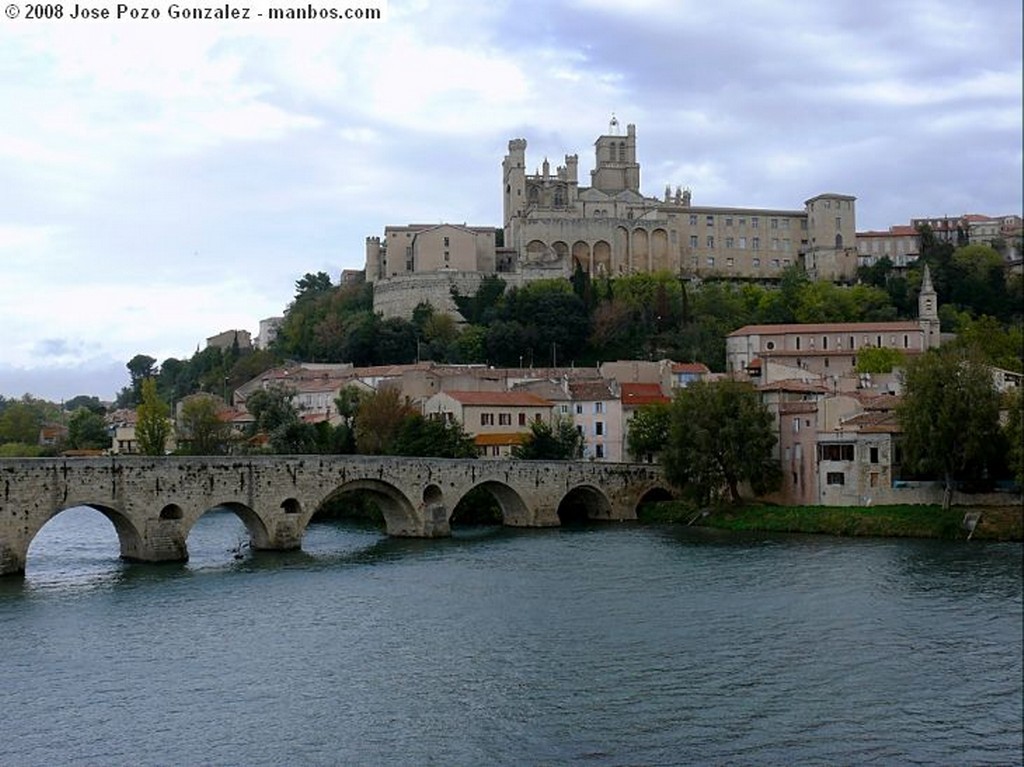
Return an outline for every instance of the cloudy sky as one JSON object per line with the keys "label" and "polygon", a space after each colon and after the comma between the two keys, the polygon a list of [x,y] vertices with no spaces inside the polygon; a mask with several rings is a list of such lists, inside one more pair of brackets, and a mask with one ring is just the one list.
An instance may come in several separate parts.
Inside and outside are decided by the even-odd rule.
{"label": "cloudy sky", "polygon": [[[363,267],[365,238],[391,224],[446,221],[501,225],[500,163],[510,137],[526,137],[528,167],[578,152],[583,184],[593,166],[593,143],[612,115],[637,126],[643,192],[660,197],[667,183],[692,188],[694,204],[800,208],[806,198],[829,190],[858,196],[858,229],[882,229],[925,215],[1022,212],[1022,16],[1020,0],[832,0],[828,2],[665,0],[487,0],[390,0],[384,22],[168,21],[165,0],[146,0],[166,17],[158,22],[0,20],[0,394],[69,397],[82,392],[111,398],[127,381],[126,363],[134,354],[187,358],[212,334],[231,328],[258,329],[258,319],[282,313],[303,273]],[[114,0],[93,0],[92,6],[115,9]]]}

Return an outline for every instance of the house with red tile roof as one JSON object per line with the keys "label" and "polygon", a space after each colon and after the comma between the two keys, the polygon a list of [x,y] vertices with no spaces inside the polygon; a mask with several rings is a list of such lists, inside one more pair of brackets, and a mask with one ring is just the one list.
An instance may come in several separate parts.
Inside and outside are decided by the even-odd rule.
{"label": "house with red tile roof", "polygon": [[506,458],[511,456],[512,448],[521,443],[530,432],[530,425],[536,421],[551,423],[553,403],[533,393],[517,391],[453,391],[440,391],[426,400],[423,405],[424,416],[460,422],[467,434],[472,435],[482,458]]}
{"label": "house with red tile roof", "polygon": [[672,399],[666,395],[661,385],[656,383],[621,383],[620,388],[620,398],[622,413],[622,445],[621,449],[624,460],[636,460],[650,462],[654,460],[653,456],[631,456],[628,447],[628,441],[629,425],[639,408],[649,405],[658,404],[668,405]]}

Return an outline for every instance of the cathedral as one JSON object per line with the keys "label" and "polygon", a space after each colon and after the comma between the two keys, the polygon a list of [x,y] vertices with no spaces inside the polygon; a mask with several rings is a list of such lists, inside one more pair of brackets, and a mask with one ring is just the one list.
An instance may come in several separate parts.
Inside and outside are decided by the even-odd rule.
{"label": "cathedral", "polygon": [[711,277],[776,280],[785,267],[801,263],[813,279],[852,280],[858,264],[855,237],[855,196],[829,193],[810,197],[799,210],[695,206],[689,189],[666,187],[661,198],[642,194],[636,127],[630,123],[623,132],[613,116],[606,134],[597,137],[589,186],[580,186],[578,154],[566,154],[563,164],[552,169],[546,158],[535,173],[527,173],[526,139],[511,139],[502,164],[503,229],[447,224],[385,227],[384,238],[367,237],[366,279],[375,284],[375,308],[389,316],[409,316],[417,288],[434,305],[447,311],[451,286],[470,293],[486,274],[499,274],[511,285],[545,277],[568,276],[579,268],[595,277],[662,271],[695,278]]}

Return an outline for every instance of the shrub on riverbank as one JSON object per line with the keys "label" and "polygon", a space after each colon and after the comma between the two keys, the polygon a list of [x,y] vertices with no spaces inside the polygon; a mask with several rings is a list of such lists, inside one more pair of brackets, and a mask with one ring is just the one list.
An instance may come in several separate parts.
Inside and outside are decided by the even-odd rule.
{"label": "shrub on riverbank", "polygon": [[846,507],[745,505],[717,508],[703,515],[690,504],[674,501],[646,506],[638,517],[645,522],[679,522],[720,529],[747,531],[813,533],[846,536],[904,537],[963,539],[969,534],[961,525],[967,511],[981,512],[981,517],[972,537],[977,540],[1024,540],[1024,512],[1020,507],[986,508],[954,507],[945,511],[939,505],[911,505],[860,507]]}

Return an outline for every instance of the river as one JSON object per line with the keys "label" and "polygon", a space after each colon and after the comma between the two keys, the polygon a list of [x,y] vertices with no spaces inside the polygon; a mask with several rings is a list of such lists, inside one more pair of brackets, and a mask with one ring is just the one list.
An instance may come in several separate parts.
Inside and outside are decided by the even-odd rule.
{"label": "river", "polygon": [[465,527],[446,540],[393,540],[374,529],[329,522],[311,524],[302,552],[234,555],[243,527],[230,512],[210,512],[191,531],[187,565],[121,564],[113,525],[92,509],[71,509],[52,520],[32,544],[25,578],[0,578],[0,765],[373,765],[1022,764],[1022,546],[1018,544],[753,535],[627,524],[573,529],[527,530]]}

